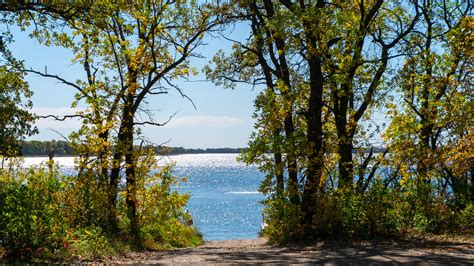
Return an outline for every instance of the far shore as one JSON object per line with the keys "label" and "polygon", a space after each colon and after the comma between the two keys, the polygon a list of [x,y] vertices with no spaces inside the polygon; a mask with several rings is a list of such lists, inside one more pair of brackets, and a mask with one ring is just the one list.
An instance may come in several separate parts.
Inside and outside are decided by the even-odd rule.
{"label": "far shore", "polygon": [[[154,156],[166,156],[185,155],[197,155],[208,154],[206,155],[213,154],[239,154],[241,153],[234,152],[231,152],[227,153],[187,153],[169,154],[157,154]],[[47,158],[49,156],[47,155],[25,155],[17,158],[43,158],[43,157]],[[63,158],[74,157],[78,157],[78,155],[56,155],[52,158]]]}

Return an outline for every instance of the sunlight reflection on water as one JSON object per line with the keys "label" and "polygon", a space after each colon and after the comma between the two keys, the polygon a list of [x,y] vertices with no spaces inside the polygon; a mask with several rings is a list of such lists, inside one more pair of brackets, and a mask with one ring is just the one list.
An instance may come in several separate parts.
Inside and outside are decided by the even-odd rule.
{"label": "sunlight reflection on water", "polygon": [[[187,176],[187,182],[175,188],[182,192],[189,192],[191,196],[187,208],[193,216],[194,223],[204,235],[206,240],[236,239],[256,238],[260,227],[263,208],[259,202],[265,197],[257,192],[260,183],[264,176],[256,167],[250,167],[236,161],[237,154],[187,154],[162,157],[159,157],[159,166],[174,162],[176,176]],[[61,166],[61,171],[66,174],[72,174],[74,170],[74,157],[57,157],[53,159]],[[46,161],[47,157],[27,157],[24,162],[25,166],[37,165]]]}

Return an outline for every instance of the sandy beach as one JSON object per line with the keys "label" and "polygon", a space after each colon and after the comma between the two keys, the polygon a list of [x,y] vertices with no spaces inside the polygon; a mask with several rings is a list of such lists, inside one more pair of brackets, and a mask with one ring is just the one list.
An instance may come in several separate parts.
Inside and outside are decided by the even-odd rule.
{"label": "sandy beach", "polygon": [[241,240],[209,241],[199,248],[187,248],[157,252],[140,252],[107,258],[99,262],[125,264],[259,264],[315,264],[386,264],[411,263],[434,264],[459,264],[474,265],[474,241],[470,239],[435,239],[425,239],[414,241],[400,241],[388,240],[373,242],[342,243],[322,241],[309,246],[276,247],[268,245],[265,239]]}

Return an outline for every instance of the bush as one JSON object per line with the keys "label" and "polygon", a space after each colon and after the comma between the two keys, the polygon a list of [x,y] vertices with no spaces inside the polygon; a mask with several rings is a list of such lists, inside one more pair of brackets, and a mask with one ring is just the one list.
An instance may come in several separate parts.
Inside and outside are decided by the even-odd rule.
{"label": "bush", "polygon": [[472,203],[467,204],[467,205],[461,212],[460,210],[459,220],[461,228],[465,230],[474,230],[474,203],[470,202]]}
{"label": "bush", "polygon": [[313,227],[317,235],[341,238],[371,238],[376,236],[391,235],[395,233],[398,225],[396,217],[398,215],[394,211],[394,206],[395,202],[390,191],[385,190],[376,182],[369,191],[363,194],[357,193],[347,193],[340,191],[334,191],[321,195],[316,202],[317,211],[313,220]]}
{"label": "bush", "polygon": [[263,223],[264,222],[265,226],[262,231],[261,234],[269,238],[269,243],[288,243],[303,238],[302,228],[299,223],[301,216],[299,205],[291,204],[287,199],[274,196],[262,201],[265,206]]}
{"label": "bush", "polygon": [[56,167],[52,167],[47,172],[43,166],[26,170],[10,166],[9,169],[0,169],[0,237],[4,247],[21,257],[29,257],[37,252],[41,252],[46,247],[55,253],[62,248],[62,241],[66,235],[66,231],[68,227],[62,215],[64,206],[59,199],[64,191],[60,176]]}
{"label": "bush", "polygon": [[290,205],[286,199],[278,199],[273,195],[264,201],[267,226],[262,233],[275,243],[284,243],[302,240],[313,240],[323,237],[346,239],[360,238],[389,237],[409,234],[432,233],[436,234],[470,232],[474,229],[474,204],[471,202],[463,204],[464,208],[460,208],[453,196],[436,193],[435,182],[431,184],[433,188],[425,190],[431,192],[420,196],[415,181],[409,180],[402,185],[386,186],[381,179],[375,179],[364,193],[354,192],[349,193],[339,190],[329,190],[325,192],[321,192],[314,203],[316,211],[308,234],[308,228],[303,232],[299,210],[299,206]]}
{"label": "bush", "polygon": [[[0,168],[0,259],[5,256],[13,260],[52,259],[62,259],[71,258],[90,259],[130,249],[130,240],[135,238],[130,232],[130,225],[125,207],[124,196],[119,197],[117,212],[120,232],[110,232],[110,211],[108,207],[108,190],[92,169],[86,169],[78,176],[64,176],[59,173],[58,167],[51,162],[45,165],[24,170],[19,162],[12,162],[5,168]],[[183,210],[190,195],[182,195],[172,189],[180,181],[172,175],[172,167],[164,167],[154,174],[150,174],[150,162],[154,162],[154,157],[145,157],[141,163],[138,196],[140,203],[139,207],[140,247],[151,249],[161,249],[173,247],[195,246],[203,243],[202,235],[188,223],[191,219],[190,215]]]}
{"label": "bush", "polygon": [[161,249],[173,247],[197,246],[203,243],[202,235],[192,225],[192,219],[189,213],[185,212],[184,209],[189,198],[189,194],[180,194],[176,191],[173,191],[173,186],[186,180],[180,180],[172,174],[173,166],[166,166],[161,168],[153,174],[150,174],[150,169],[154,169],[154,158],[149,161],[142,162],[141,175],[146,177],[138,193],[138,197],[141,203],[139,211],[140,215],[141,233],[141,237],[145,244],[145,248],[154,249]]}
{"label": "bush", "polygon": [[73,256],[75,256],[86,259],[90,259],[102,256],[113,253],[113,250],[106,236],[102,233],[102,229],[98,227],[81,228],[71,236],[69,236],[71,245],[68,248]]}

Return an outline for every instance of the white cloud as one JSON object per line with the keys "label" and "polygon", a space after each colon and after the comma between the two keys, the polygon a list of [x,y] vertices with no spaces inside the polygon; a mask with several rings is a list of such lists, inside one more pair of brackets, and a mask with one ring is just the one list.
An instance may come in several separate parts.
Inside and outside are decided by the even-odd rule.
{"label": "white cloud", "polygon": [[[228,128],[238,126],[246,123],[246,120],[241,118],[228,116],[185,116],[181,117],[173,117],[163,128],[197,128],[201,127],[212,128]],[[77,118],[69,118],[63,121],[57,121],[52,118],[38,119],[35,125],[39,128],[66,129],[78,129],[81,125],[81,121]],[[60,117],[67,115],[72,115],[79,111],[83,111],[85,108],[76,108],[76,109],[64,107],[34,107],[32,112],[40,116],[54,115]]]}
{"label": "white cloud", "polygon": [[168,128],[195,128],[199,127],[216,128],[227,128],[236,126],[244,124],[246,121],[240,118],[227,116],[185,116],[183,117],[176,117],[172,118],[170,122],[163,127]]}
{"label": "white cloud", "polygon": [[[38,119],[35,124],[39,128],[65,129],[78,129],[81,125],[81,121],[77,118],[69,118],[62,121],[57,121],[52,118],[45,118],[43,119]],[[34,107],[31,111],[39,116],[55,115],[54,116],[61,117],[65,115],[74,115],[78,111],[83,111],[83,108],[78,108],[72,109],[74,108],[60,107]]]}

